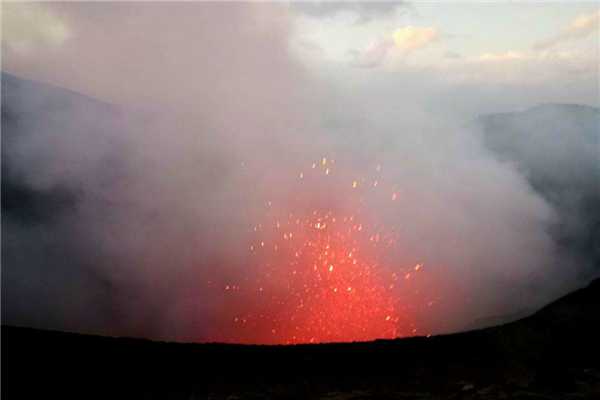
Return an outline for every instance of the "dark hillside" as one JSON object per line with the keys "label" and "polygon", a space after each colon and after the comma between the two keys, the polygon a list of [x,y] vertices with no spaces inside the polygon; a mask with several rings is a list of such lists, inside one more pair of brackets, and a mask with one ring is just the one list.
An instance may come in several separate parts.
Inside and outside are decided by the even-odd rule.
{"label": "dark hillside", "polygon": [[328,398],[332,399],[387,398],[402,399],[433,398],[522,398],[534,399],[597,398],[600,394],[600,312],[600,280],[551,304],[532,316],[504,326],[450,335],[357,343],[286,346],[162,343],[136,339],[104,337],[2,326],[2,398],[62,398],[66,397],[133,398],[230,398]]}

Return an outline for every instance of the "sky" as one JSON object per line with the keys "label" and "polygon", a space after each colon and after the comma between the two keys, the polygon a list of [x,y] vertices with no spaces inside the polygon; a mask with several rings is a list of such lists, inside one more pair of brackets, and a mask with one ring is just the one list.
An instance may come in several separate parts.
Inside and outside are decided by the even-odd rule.
{"label": "sky", "polygon": [[[2,3],[2,64],[3,78],[3,130],[3,162],[3,181],[34,197],[40,220],[23,220],[19,207],[3,214],[3,323],[75,331],[187,341],[227,341],[251,343],[288,343],[434,334],[465,329],[481,318],[530,312],[583,283],[576,259],[562,252],[551,228],[561,221],[560,208],[536,191],[520,167],[491,153],[474,121],[483,114],[522,111],[548,102],[600,106],[598,79],[600,10],[596,3],[465,3],[445,2],[359,3]],[[531,161],[548,162],[534,144],[525,156]],[[565,156],[593,166],[594,152]],[[547,146],[548,153],[560,152],[562,146]],[[551,129],[555,124],[543,122],[536,129]]]}
{"label": "sky", "polygon": [[[597,105],[597,63],[599,47],[598,28],[598,8],[595,2],[447,2],[395,2],[376,3],[360,2],[272,3],[273,8],[278,8],[285,16],[287,47],[292,56],[311,73],[343,86],[345,82],[357,83],[401,80],[398,75],[427,77],[427,81],[435,78],[438,88],[477,85],[483,90],[492,85],[531,85],[541,92],[526,102],[559,101]],[[36,52],[58,52],[78,37],[76,22],[71,23],[55,9],[61,5],[28,4],[5,6],[3,31],[6,52],[4,70],[19,69],[21,74],[36,77],[32,67],[23,65]],[[61,84],[68,83],[59,76],[41,78]],[[471,104],[465,106],[469,112],[476,112]]]}
{"label": "sky", "polygon": [[[456,101],[451,87],[470,88],[477,86],[482,96],[497,96],[486,92],[502,85],[508,95],[511,86],[532,86],[539,94],[520,100],[511,97],[512,104],[494,104],[495,112],[500,108],[512,109],[525,108],[535,102],[568,102],[597,105],[597,64],[599,48],[598,25],[598,6],[593,2],[410,2],[391,7],[388,2],[384,11],[364,17],[365,11],[342,5],[337,11],[320,14],[296,12],[295,23],[291,45],[300,59],[316,74],[323,74],[333,81],[377,81],[384,85],[401,79],[398,75],[414,76],[419,79],[436,81],[436,94],[428,97],[451,97],[450,102]],[[461,108],[468,113],[480,112],[475,104],[466,104]],[[574,79],[573,74],[583,75]]]}
{"label": "sky", "polygon": [[[401,4],[377,18],[356,23],[360,13],[350,11],[327,15],[327,22],[310,15],[303,15],[299,21],[298,36],[308,39],[312,38],[324,48],[343,53],[348,50],[358,50],[365,47],[376,38],[393,35],[394,31],[406,26],[410,26],[435,29],[441,39],[436,49],[437,61],[441,61],[447,52],[452,52],[464,57],[477,57],[487,53],[528,52],[537,43],[555,36],[561,30],[571,25],[579,17],[592,16],[597,10],[597,5],[592,2],[583,3],[571,2],[438,2],[418,2],[413,4]],[[577,40],[565,40],[563,48],[584,48],[589,51],[594,50],[594,40],[593,30],[589,30],[579,38],[584,45],[576,44]],[[310,29],[312,23],[315,29]]]}

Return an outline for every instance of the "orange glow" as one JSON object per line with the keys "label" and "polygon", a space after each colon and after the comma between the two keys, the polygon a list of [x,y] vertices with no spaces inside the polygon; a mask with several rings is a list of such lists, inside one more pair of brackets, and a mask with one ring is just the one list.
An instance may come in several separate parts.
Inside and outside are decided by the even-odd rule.
{"label": "orange glow", "polygon": [[[263,219],[251,229],[254,238],[248,246],[248,279],[243,282],[229,282],[225,289],[225,312],[230,314],[215,339],[221,341],[247,343],[312,343],[369,340],[411,335],[416,331],[409,308],[403,302],[402,290],[413,281],[411,274],[419,274],[423,264],[408,266],[386,265],[384,255],[394,251],[397,243],[397,234],[371,222],[363,207],[363,190],[357,192],[358,180],[353,180],[351,186],[340,176],[338,188],[327,186],[327,190],[345,191],[348,203],[343,210],[311,203],[303,205],[295,212],[291,204],[268,201]],[[297,184],[303,186],[326,179],[316,171],[311,174],[301,174]],[[334,162],[322,157],[319,161],[326,175],[330,172],[325,166]],[[375,184],[366,186],[364,190],[378,191]],[[300,193],[311,193],[299,186]],[[397,199],[394,191],[392,199]],[[309,201],[316,201],[309,196]]]}

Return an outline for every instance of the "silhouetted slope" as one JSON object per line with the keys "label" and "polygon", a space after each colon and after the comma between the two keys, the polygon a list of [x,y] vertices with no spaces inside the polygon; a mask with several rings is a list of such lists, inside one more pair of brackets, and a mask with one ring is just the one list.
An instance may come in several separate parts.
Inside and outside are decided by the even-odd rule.
{"label": "silhouetted slope", "polygon": [[82,397],[117,398],[312,398],[350,399],[367,398],[550,398],[593,398],[600,395],[600,281],[596,282],[551,304],[532,316],[503,326],[458,334],[360,343],[284,346],[160,343],[137,339],[114,338],[35,330],[27,328],[2,327],[2,398],[30,398],[41,395],[47,398]]}

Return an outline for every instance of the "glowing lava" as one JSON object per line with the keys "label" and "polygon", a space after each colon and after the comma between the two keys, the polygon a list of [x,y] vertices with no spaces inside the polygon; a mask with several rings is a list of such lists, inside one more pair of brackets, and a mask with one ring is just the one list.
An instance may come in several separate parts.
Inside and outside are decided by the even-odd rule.
{"label": "glowing lava", "polygon": [[[225,285],[226,301],[230,301],[230,306],[224,308],[223,313],[228,320],[217,337],[222,341],[252,343],[303,343],[369,340],[411,335],[416,332],[408,310],[399,300],[398,289],[414,274],[422,272],[422,264],[410,268],[410,274],[382,264],[384,254],[389,253],[398,241],[393,233],[368,221],[361,207],[365,198],[355,194],[363,188],[383,190],[376,179],[363,185],[364,180],[350,179],[347,184],[337,182],[347,189],[348,206],[339,211],[326,206],[317,207],[310,210],[305,207],[299,212],[289,212],[289,203],[279,208],[271,201],[266,202],[265,219],[251,229],[254,238],[248,249],[249,279]],[[299,173],[294,175],[304,184],[307,179],[332,179],[334,161],[324,157],[312,164],[313,174]],[[396,201],[396,193],[390,190],[383,196]]]}

